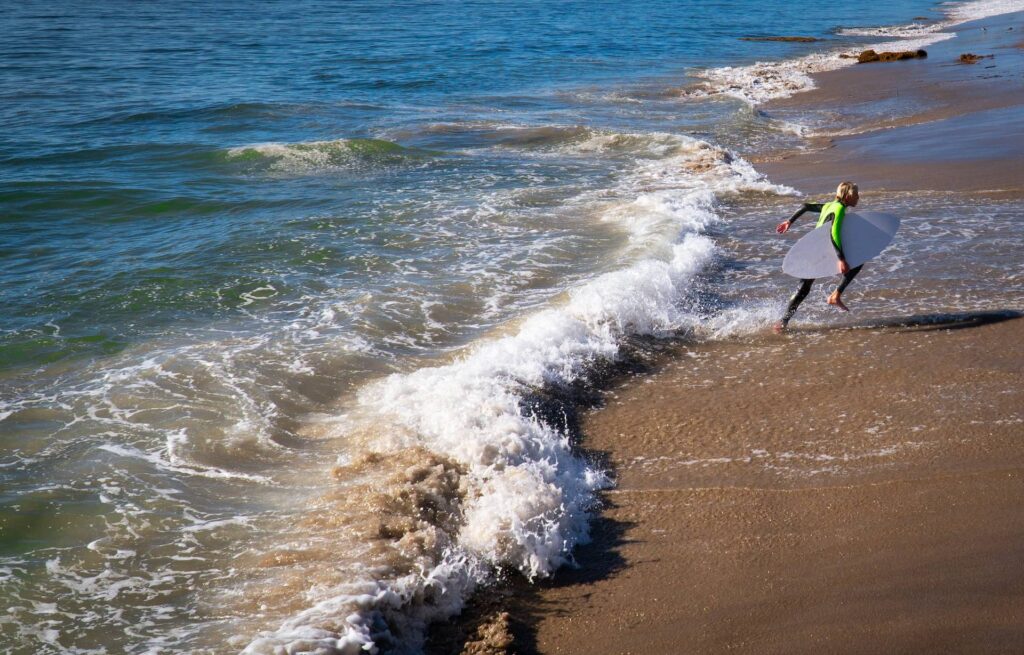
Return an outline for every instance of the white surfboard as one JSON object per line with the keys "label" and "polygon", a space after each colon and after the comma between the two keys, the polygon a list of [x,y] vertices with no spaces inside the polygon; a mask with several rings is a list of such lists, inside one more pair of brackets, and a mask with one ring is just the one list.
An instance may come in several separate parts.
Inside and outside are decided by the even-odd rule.
{"label": "white surfboard", "polygon": [[[892,241],[900,225],[900,218],[892,214],[877,212],[846,213],[841,230],[841,240],[845,257],[850,267],[854,268],[879,255]],[[831,221],[815,229],[796,242],[784,259],[783,270],[788,275],[802,279],[822,278],[838,274],[837,258],[831,242]]]}

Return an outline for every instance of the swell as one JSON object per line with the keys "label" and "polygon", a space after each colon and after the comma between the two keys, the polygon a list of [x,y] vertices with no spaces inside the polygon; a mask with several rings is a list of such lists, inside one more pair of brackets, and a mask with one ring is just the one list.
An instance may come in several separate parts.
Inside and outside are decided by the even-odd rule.
{"label": "swell", "polygon": [[64,176],[69,167],[87,166],[91,169],[99,165],[116,168],[131,165],[136,171],[146,168],[158,171],[170,171],[177,175],[182,171],[227,175],[261,173],[287,173],[294,174],[370,170],[404,164],[416,164],[428,161],[440,153],[414,148],[407,148],[393,142],[375,138],[344,138],[334,140],[291,143],[267,143],[238,146],[224,149],[200,143],[151,143],[71,149],[52,149],[0,159],[0,163],[13,167],[21,167],[33,173],[33,180],[21,180],[21,184],[38,183],[41,171],[54,170]]}
{"label": "swell", "polygon": [[664,132],[625,132],[596,128],[578,124],[543,124],[537,125],[492,121],[464,121],[460,122],[431,123],[411,128],[394,129],[386,133],[389,139],[431,144],[425,147],[462,147],[458,152],[495,154],[509,151],[537,155],[549,154],[582,156],[595,155],[603,158],[660,159],[714,149],[710,143]]}
{"label": "swell", "polygon": [[54,218],[66,215],[77,224],[90,223],[97,224],[177,216],[192,217],[220,214],[231,215],[300,204],[296,201],[273,199],[252,200],[221,193],[214,197],[205,197],[197,195],[169,195],[165,192],[110,184],[101,181],[87,182],[41,181],[8,185],[8,190],[0,192],[0,201],[9,209],[0,218],[0,223],[37,222],[39,214],[47,214]]}
{"label": "swell", "polygon": [[293,143],[267,143],[235,147],[218,154],[218,159],[236,165],[244,165],[249,172],[267,172],[297,174],[333,171],[351,171],[425,162],[439,154],[424,150],[405,147],[388,140],[368,138],[346,138],[336,140]]}
{"label": "swell", "polygon": [[239,102],[187,108],[138,111],[126,110],[83,121],[72,123],[71,127],[83,127],[99,125],[131,125],[141,123],[152,123],[158,125],[169,123],[221,120],[232,122],[249,119],[256,119],[268,121],[308,113],[317,107],[316,105],[251,102]]}

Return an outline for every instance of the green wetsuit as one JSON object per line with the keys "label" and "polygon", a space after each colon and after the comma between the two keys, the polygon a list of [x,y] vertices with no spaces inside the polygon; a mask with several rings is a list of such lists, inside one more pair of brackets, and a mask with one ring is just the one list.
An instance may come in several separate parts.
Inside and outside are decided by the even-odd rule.
{"label": "green wetsuit", "polygon": [[[845,260],[845,257],[842,250],[841,237],[841,228],[845,215],[846,206],[841,202],[837,200],[820,205],[819,215],[819,219],[815,227],[820,227],[830,220],[832,220],[831,238],[832,244],[839,258]],[[797,217],[798,215],[803,212],[798,212]]]}

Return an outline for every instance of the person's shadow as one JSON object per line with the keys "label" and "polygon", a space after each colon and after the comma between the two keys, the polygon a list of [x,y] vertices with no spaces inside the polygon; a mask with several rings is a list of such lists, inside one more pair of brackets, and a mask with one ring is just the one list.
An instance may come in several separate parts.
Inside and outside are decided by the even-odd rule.
{"label": "person's shadow", "polygon": [[889,329],[899,331],[919,331],[955,330],[979,327],[1024,317],[1024,312],[1013,310],[992,310],[988,311],[925,314],[868,320],[831,328],[803,328],[807,331],[875,329]]}

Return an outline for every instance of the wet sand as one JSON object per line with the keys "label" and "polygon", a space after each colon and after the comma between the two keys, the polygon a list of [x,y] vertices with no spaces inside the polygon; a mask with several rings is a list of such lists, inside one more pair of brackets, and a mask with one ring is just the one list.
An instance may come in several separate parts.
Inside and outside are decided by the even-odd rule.
{"label": "wet sand", "polygon": [[[1024,106],[1021,102],[1024,69],[1024,11],[965,24],[956,28],[957,37],[929,46],[927,59],[859,65],[814,76],[817,89],[762,106],[767,114],[784,117],[809,110],[846,117],[842,131],[855,134],[823,134],[811,139],[811,152],[784,153],[754,163],[775,182],[789,184],[814,195],[834,190],[836,176],[856,180],[866,189],[1020,193],[1024,177]],[[958,63],[962,53],[993,55],[974,64]]]}
{"label": "wet sand", "polygon": [[[931,325],[807,331],[683,347],[653,373],[630,378],[605,394],[606,406],[587,414],[582,424],[583,447],[606,457],[617,478],[590,545],[576,551],[581,567],[507,600],[515,651],[549,653],[1024,653],[1024,407],[1024,320],[950,324],[934,316]],[[955,190],[968,193],[1021,194],[1022,55],[1006,32],[1024,37],[1020,13],[960,27],[960,37],[932,47],[927,60],[861,66],[817,76],[821,89],[767,106],[768,113],[863,103],[857,135],[818,138],[817,149],[757,163],[775,181],[791,184],[811,195],[830,192],[837,179],[853,178],[866,188]],[[899,86],[922,110],[893,118],[873,116],[869,104]],[[961,51],[997,55],[971,67],[951,62]]]}
{"label": "wet sand", "polygon": [[592,545],[577,552],[582,569],[562,572],[528,604],[539,617],[531,627],[540,653],[620,653],[1021,652],[1024,648],[1024,535],[1024,447],[1024,321],[1016,320],[970,328],[876,328],[792,333],[787,336],[708,345],[684,352],[654,375],[629,380],[608,394],[608,406],[587,416],[583,426],[587,447],[608,452],[619,478]]}

